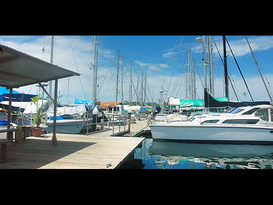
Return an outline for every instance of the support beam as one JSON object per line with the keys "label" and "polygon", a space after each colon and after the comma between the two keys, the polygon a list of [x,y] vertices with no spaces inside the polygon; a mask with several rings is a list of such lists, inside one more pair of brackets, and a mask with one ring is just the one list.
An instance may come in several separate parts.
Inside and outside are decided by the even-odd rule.
{"label": "support beam", "polygon": [[38,83],[39,85],[47,95],[54,104],[54,99],[52,97],[47,91],[41,83]]}
{"label": "support beam", "polygon": [[[8,88],[6,89],[10,89],[9,97],[9,101],[8,116],[8,120],[7,129],[10,129],[11,119],[11,110],[12,98],[12,94],[13,88]],[[9,141],[10,139],[12,143],[13,140],[12,138],[13,133],[11,132],[7,132],[7,138]]]}
{"label": "support beam", "polygon": [[54,98],[54,114],[53,129],[52,144],[53,145],[57,145],[56,129],[56,125],[57,111],[57,100],[58,84],[58,79],[55,79],[55,83]]}

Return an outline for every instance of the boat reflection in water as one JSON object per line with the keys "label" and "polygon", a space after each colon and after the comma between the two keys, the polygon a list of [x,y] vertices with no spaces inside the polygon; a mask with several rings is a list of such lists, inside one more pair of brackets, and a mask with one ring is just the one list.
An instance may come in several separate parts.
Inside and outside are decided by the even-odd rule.
{"label": "boat reflection in water", "polygon": [[145,139],[143,142],[142,148],[136,149],[135,158],[142,159],[143,164],[145,164],[144,169],[159,169],[157,168],[166,169],[273,169],[273,145],[249,145],[245,144],[241,145],[227,144],[202,144],[190,143],[153,141],[153,139]]}

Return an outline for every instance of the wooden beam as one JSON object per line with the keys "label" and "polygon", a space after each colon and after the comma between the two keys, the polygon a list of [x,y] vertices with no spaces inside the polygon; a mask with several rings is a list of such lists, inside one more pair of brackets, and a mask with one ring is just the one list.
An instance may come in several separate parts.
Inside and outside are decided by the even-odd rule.
{"label": "wooden beam", "polygon": [[[14,89],[10,88],[9,98],[9,102],[8,115],[8,120],[7,129],[10,129],[11,119],[11,111],[12,97],[12,90]],[[12,143],[13,140],[12,138],[13,133],[11,132],[7,132],[7,138],[9,141],[10,139]]]}
{"label": "wooden beam", "polygon": [[43,90],[47,95],[54,104],[54,99],[52,97],[47,91],[41,83],[40,82],[38,83]]}
{"label": "wooden beam", "polygon": [[57,111],[57,100],[58,84],[58,79],[55,79],[55,83],[54,98],[54,114],[53,129],[52,144],[53,145],[57,145],[56,129],[56,125]]}

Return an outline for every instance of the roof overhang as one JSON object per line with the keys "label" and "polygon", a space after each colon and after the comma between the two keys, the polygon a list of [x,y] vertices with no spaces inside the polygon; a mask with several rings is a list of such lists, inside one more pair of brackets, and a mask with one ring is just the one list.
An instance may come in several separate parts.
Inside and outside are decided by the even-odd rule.
{"label": "roof overhang", "polygon": [[0,85],[9,88],[17,88],[23,86],[39,83],[45,82],[58,79],[74,76],[79,76],[80,74],[60,67],[49,63],[34,57],[11,48],[0,44]]}

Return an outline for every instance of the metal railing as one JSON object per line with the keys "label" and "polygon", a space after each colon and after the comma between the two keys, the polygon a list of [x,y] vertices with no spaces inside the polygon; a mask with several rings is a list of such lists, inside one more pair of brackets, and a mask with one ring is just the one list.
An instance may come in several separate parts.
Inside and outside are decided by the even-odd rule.
{"label": "metal railing", "polygon": [[[111,114],[106,114],[101,117],[97,115],[93,115],[93,117],[92,118],[87,116],[84,117],[85,121],[86,131],[86,135],[103,131],[111,130],[112,128],[113,132],[112,135],[116,134],[118,134],[114,132],[118,131],[118,133],[127,131],[126,130],[126,125],[128,125],[128,121],[126,116],[123,113],[119,114],[115,114],[109,113]],[[119,127],[118,128],[118,129],[115,128]]]}

